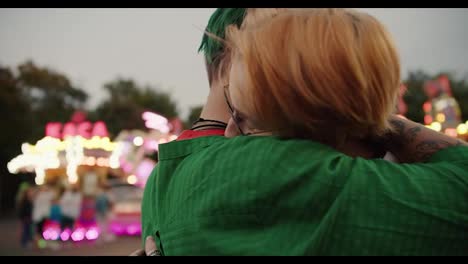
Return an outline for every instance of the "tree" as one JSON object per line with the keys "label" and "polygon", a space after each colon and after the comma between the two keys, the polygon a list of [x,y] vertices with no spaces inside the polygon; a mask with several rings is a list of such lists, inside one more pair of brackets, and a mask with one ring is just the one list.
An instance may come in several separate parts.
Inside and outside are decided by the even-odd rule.
{"label": "tree", "polygon": [[16,187],[19,183],[20,177],[10,175],[7,169],[7,162],[17,155],[21,153],[21,145],[30,134],[29,126],[30,124],[30,107],[21,90],[15,77],[9,67],[0,67],[0,113],[2,117],[2,130],[0,134],[0,212],[12,207],[14,195],[15,195]]}
{"label": "tree", "polygon": [[406,115],[408,118],[416,122],[424,123],[424,112],[422,108],[423,103],[428,99],[423,90],[424,83],[432,77],[422,71],[417,71],[415,72],[410,72],[407,79],[403,82],[407,85],[408,90],[404,96],[404,99],[408,107],[408,111]]}
{"label": "tree", "polygon": [[0,113],[2,117],[3,128],[0,137],[0,190],[1,206],[0,211],[12,208],[15,192],[21,178],[18,174],[13,176],[8,173],[6,163],[21,153],[21,143],[26,142],[33,143],[43,137],[46,123],[52,121],[66,122],[74,111],[83,107],[88,97],[86,93],[73,85],[65,75],[44,67],[38,67],[33,62],[29,61],[18,66],[18,73],[15,75],[10,68],[0,66]]}
{"label": "tree", "polygon": [[150,86],[140,87],[132,79],[118,79],[107,83],[103,86],[109,94],[109,98],[99,104],[95,110],[90,116],[94,119],[101,119],[106,123],[111,134],[115,136],[123,129],[145,129],[144,122],[141,116],[144,111],[152,111],[160,114],[169,119],[176,117],[178,113],[176,104],[171,97],[169,93],[164,92]]}
{"label": "tree", "polygon": [[18,66],[18,74],[17,81],[22,94],[28,102],[31,109],[31,113],[34,117],[31,125],[32,132],[30,140],[36,140],[43,136],[46,123],[51,121],[64,122],[68,121],[73,112],[79,109],[83,109],[88,97],[87,93],[71,84],[70,80],[65,75],[44,67],[38,67],[33,62],[29,61]]}

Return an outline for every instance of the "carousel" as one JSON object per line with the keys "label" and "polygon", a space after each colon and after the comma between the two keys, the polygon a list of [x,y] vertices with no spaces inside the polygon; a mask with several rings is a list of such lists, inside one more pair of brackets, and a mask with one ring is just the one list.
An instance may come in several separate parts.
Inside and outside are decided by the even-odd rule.
{"label": "carousel", "polygon": [[46,185],[52,188],[59,198],[65,189],[78,188],[82,198],[81,203],[80,216],[75,220],[73,227],[62,230],[60,222],[49,219],[44,224],[42,236],[44,240],[59,240],[66,241],[71,240],[76,242],[84,240],[96,240],[100,233],[95,215],[95,198],[101,186],[105,184],[107,177],[112,170],[118,170],[120,166],[118,162],[117,152],[119,144],[110,140],[105,122],[100,121],[93,123],[86,120],[86,115],[82,112],[75,112],[70,121],[64,124],[56,122],[51,122],[46,125],[44,138],[38,140],[35,144],[23,143],[21,147],[23,153],[12,159],[7,165],[9,172],[14,174],[27,172],[35,174],[35,185]]}
{"label": "carousel", "polygon": [[122,130],[115,139],[111,140],[105,123],[101,121],[93,123],[87,120],[84,112],[75,112],[70,121],[64,124],[56,122],[47,123],[45,130],[45,136],[34,144],[24,143],[21,147],[23,153],[12,159],[7,165],[9,172],[13,174],[24,173],[34,173],[36,186],[46,185],[58,191],[72,187],[78,188],[83,197],[81,205],[81,213],[75,224],[73,229],[61,230],[59,223],[48,221],[42,235],[45,240],[79,241],[97,239],[103,231],[99,229],[96,220],[96,197],[103,186],[112,187],[111,182],[118,183],[109,191],[118,193],[122,184],[136,187],[124,193],[136,193],[131,197],[121,198],[125,195],[116,195],[115,203],[112,207],[109,232],[119,235],[137,235],[141,234],[140,207],[143,187],[147,179],[158,160],[157,155],[159,145],[176,139],[182,128],[182,122],[178,119],[169,120],[161,115],[151,112],[144,112],[142,116],[146,126],[146,131],[140,130]]}
{"label": "carousel", "polygon": [[21,147],[23,153],[13,159],[7,164],[9,172],[15,174],[22,172],[31,172],[35,173],[35,183],[38,185],[46,184],[54,186],[59,185],[68,186],[66,185],[75,184],[79,185],[84,193],[90,195],[94,194],[99,184],[105,182],[107,176],[110,170],[119,168],[117,152],[119,143],[111,141],[108,135],[107,127],[104,122],[100,121],[93,123],[86,121],[84,112],[76,112],[72,117],[71,121],[64,124],[56,122],[47,123],[45,131],[45,137],[39,140],[35,144],[23,143]]}

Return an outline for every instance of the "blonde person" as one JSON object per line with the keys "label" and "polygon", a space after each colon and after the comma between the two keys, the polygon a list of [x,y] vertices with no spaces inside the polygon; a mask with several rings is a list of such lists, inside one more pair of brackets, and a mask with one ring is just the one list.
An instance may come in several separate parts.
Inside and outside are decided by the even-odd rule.
{"label": "blonde person", "polygon": [[[287,248],[276,247],[281,254],[386,255],[465,255],[468,244],[468,151],[466,143],[431,130],[411,121],[392,115],[400,82],[399,56],[390,35],[379,21],[367,14],[347,9],[319,9],[283,13],[253,29],[245,30],[230,28],[227,38],[233,50],[232,66],[229,85],[226,89],[226,99],[233,113],[226,132],[227,136],[242,135],[271,135],[284,139],[310,139],[317,158],[281,184],[270,184],[268,195],[258,195],[258,189],[253,196],[262,201],[265,207],[275,204],[270,210],[257,214],[263,230],[273,230],[271,235],[289,243],[278,243]],[[379,140],[404,164],[394,164],[381,159],[367,160],[337,154],[337,150],[344,152],[352,152],[354,144],[368,138]],[[272,245],[273,242],[258,241],[259,245]],[[305,151],[304,146],[298,147],[293,153]],[[280,217],[289,211],[289,220]],[[275,194],[282,198],[273,203]]]}
{"label": "blonde person", "polygon": [[[159,151],[160,161],[148,180],[142,205],[144,237],[153,236],[158,251],[151,250],[150,255],[271,255],[416,254],[430,254],[435,247],[438,254],[459,254],[465,247],[466,236],[463,232],[463,217],[455,219],[456,223],[451,225],[427,215],[440,213],[439,209],[413,210],[406,204],[430,202],[429,186],[439,183],[436,193],[453,185],[462,190],[467,188],[458,179],[466,167],[458,158],[467,156],[466,147],[448,148],[433,155],[428,166],[403,164],[399,165],[382,160],[368,160],[354,157],[360,156],[352,146],[358,146],[366,137],[359,137],[358,131],[342,131],[354,137],[342,137],[332,132],[330,138],[320,137],[327,145],[313,139],[319,134],[315,130],[303,131],[297,136],[281,126],[277,129],[269,129],[265,124],[257,125],[258,116],[239,116],[243,109],[240,101],[252,102],[258,108],[265,107],[255,98],[236,97],[234,90],[239,87],[230,87],[226,99],[232,96],[233,116],[243,133],[262,135],[273,133],[278,136],[242,136],[229,139],[219,136],[211,136],[180,140],[161,145]],[[294,31],[289,24],[281,33],[259,39],[257,33],[250,35],[250,43],[260,40],[267,53],[277,44],[295,47],[294,37],[289,39],[285,32]],[[434,228],[431,223],[450,231],[450,240],[441,238],[438,232],[429,233],[435,236],[430,245],[422,239],[421,229]],[[448,210],[462,214],[467,206],[461,202],[464,192],[454,192],[447,205]],[[265,65],[271,68],[257,69],[251,75],[260,78],[267,70],[276,69],[292,76],[289,64]],[[239,73],[239,66],[234,64],[229,79],[231,86],[240,85],[249,76]],[[286,121],[285,126],[292,124],[293,128],[311,120],[297,118],[293,123],[281,118],[288,115],[277,111],[287,111],[287,106],[276,110],[266,107],[280,118],[280,122]],[[262,22],[259,28],[266,27],[285,16],[296,16],[296,13],[284,12]],[[241,48],[234,35],[230,37],[235,55]],[[270,60],[271,56],[257,54],[256,61]],[[264,87],[265,97],[276,92],[270,87]],[[383,134],[386,128],[379,132],[364,134],[369,137]],[[420,172],[432,182],[419,177],[409,177]],[[397,218],[397,213],[403,213],[410,222]],[[457,162],[445,161],[444,156],[457,158]],[[455,175],[451,178],[440,171],[448,170]],[[413,229],[419,232],[416,236],[406,233]],[[245,86],[245,93],[254,90],[249,86]],[[318,48],[308,42],[307,49]],[[285,85],[286,92],[295,87]],[[332,118],[336,118],[333,112],[327,113]],[[340,119],[333,119],[339,127]],[[406,243],[417,245],[408,248]],[[235,63],[241,61],[234,55]],[[220,81],[217,88],[225,86]],[[312,33],[308,30],[301,35]],[[304,36],[298,40],[308,40]],[[288,131],[283,136],[280,131]],[[423,224],[417,229],[419,221]],[[401,243],[394,247],[395,241]]]}

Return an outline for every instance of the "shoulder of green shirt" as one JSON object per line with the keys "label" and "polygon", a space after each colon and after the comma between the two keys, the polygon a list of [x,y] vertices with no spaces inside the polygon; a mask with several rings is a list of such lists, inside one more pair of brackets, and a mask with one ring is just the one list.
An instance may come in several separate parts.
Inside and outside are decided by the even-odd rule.
{"label": "shoulder of green shirt", "polygon": [[223,136],[206,136],[200,137],[195,138],[169,142],[170,143],[161,144],[159,147],[159,155],[158,157],[159,161],[181,157],[189,155],[218,142],[222,142],[228,140]]}
{"label": "shoulder of green shirt", "polygon": [[412,167],[425,168],[432,166],[433,163],[443,163],[447,165],[461,166],[468,164],[468,147],[462,146],[456,146],[447,148],[439,151],[432,155],[429,161],[424,164],[397,164],[381,159],[372,159],[352,158],[326,145],[316,142],[308,140],[286,139],[282,139],[275,137],[252,136],[248,137],[243,136],[227,139],[221,136],[210,136],[168,143],[161,146],[161,152],[162,160],[179,157],[187,156],[193,154],[206,156],[205,159],[226,157],[227,156],[236,158],[228,160],[235,162],[237,166],[243,167],[242,162],[246,166],[263,166],[265,170],[276,169],[275,163],[280,162],[287,164],[291,167],[306,168],[312,165],[322,164],[323,165],[327,162],[335,164],[338,158],[344,170],[351,170],[353,166],[376,166],[377,170],[380,171],[379,166],[384,170],[391,167],[397,170],[404,170]]}
{"label": "shoulder of green shirt", "polygon": [[452,146],[454,147],[449,147],[441,150],[435,153],[430,157],[429,161],[430,163],[434,162],[447,161],[464,161],[468,162],[468,147],[466,146]]}

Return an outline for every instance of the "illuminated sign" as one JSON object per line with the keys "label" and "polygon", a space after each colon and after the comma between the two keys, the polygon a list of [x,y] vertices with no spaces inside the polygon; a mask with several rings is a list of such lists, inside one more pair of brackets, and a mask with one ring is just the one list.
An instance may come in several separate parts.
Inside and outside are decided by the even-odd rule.
{"label": "illuminated sign", "polygon": [[85,121],[77,124],[76,123],[70,122],[64,124],[57,122],[51,122],[46,125],[46,136],[62,139],[66,138],[68,136],[81,136],[88,139],[94,136],[104,137],[108,137],[108,131],[106,126],[104,122],[100,121],[93,124],[89,121]]}

